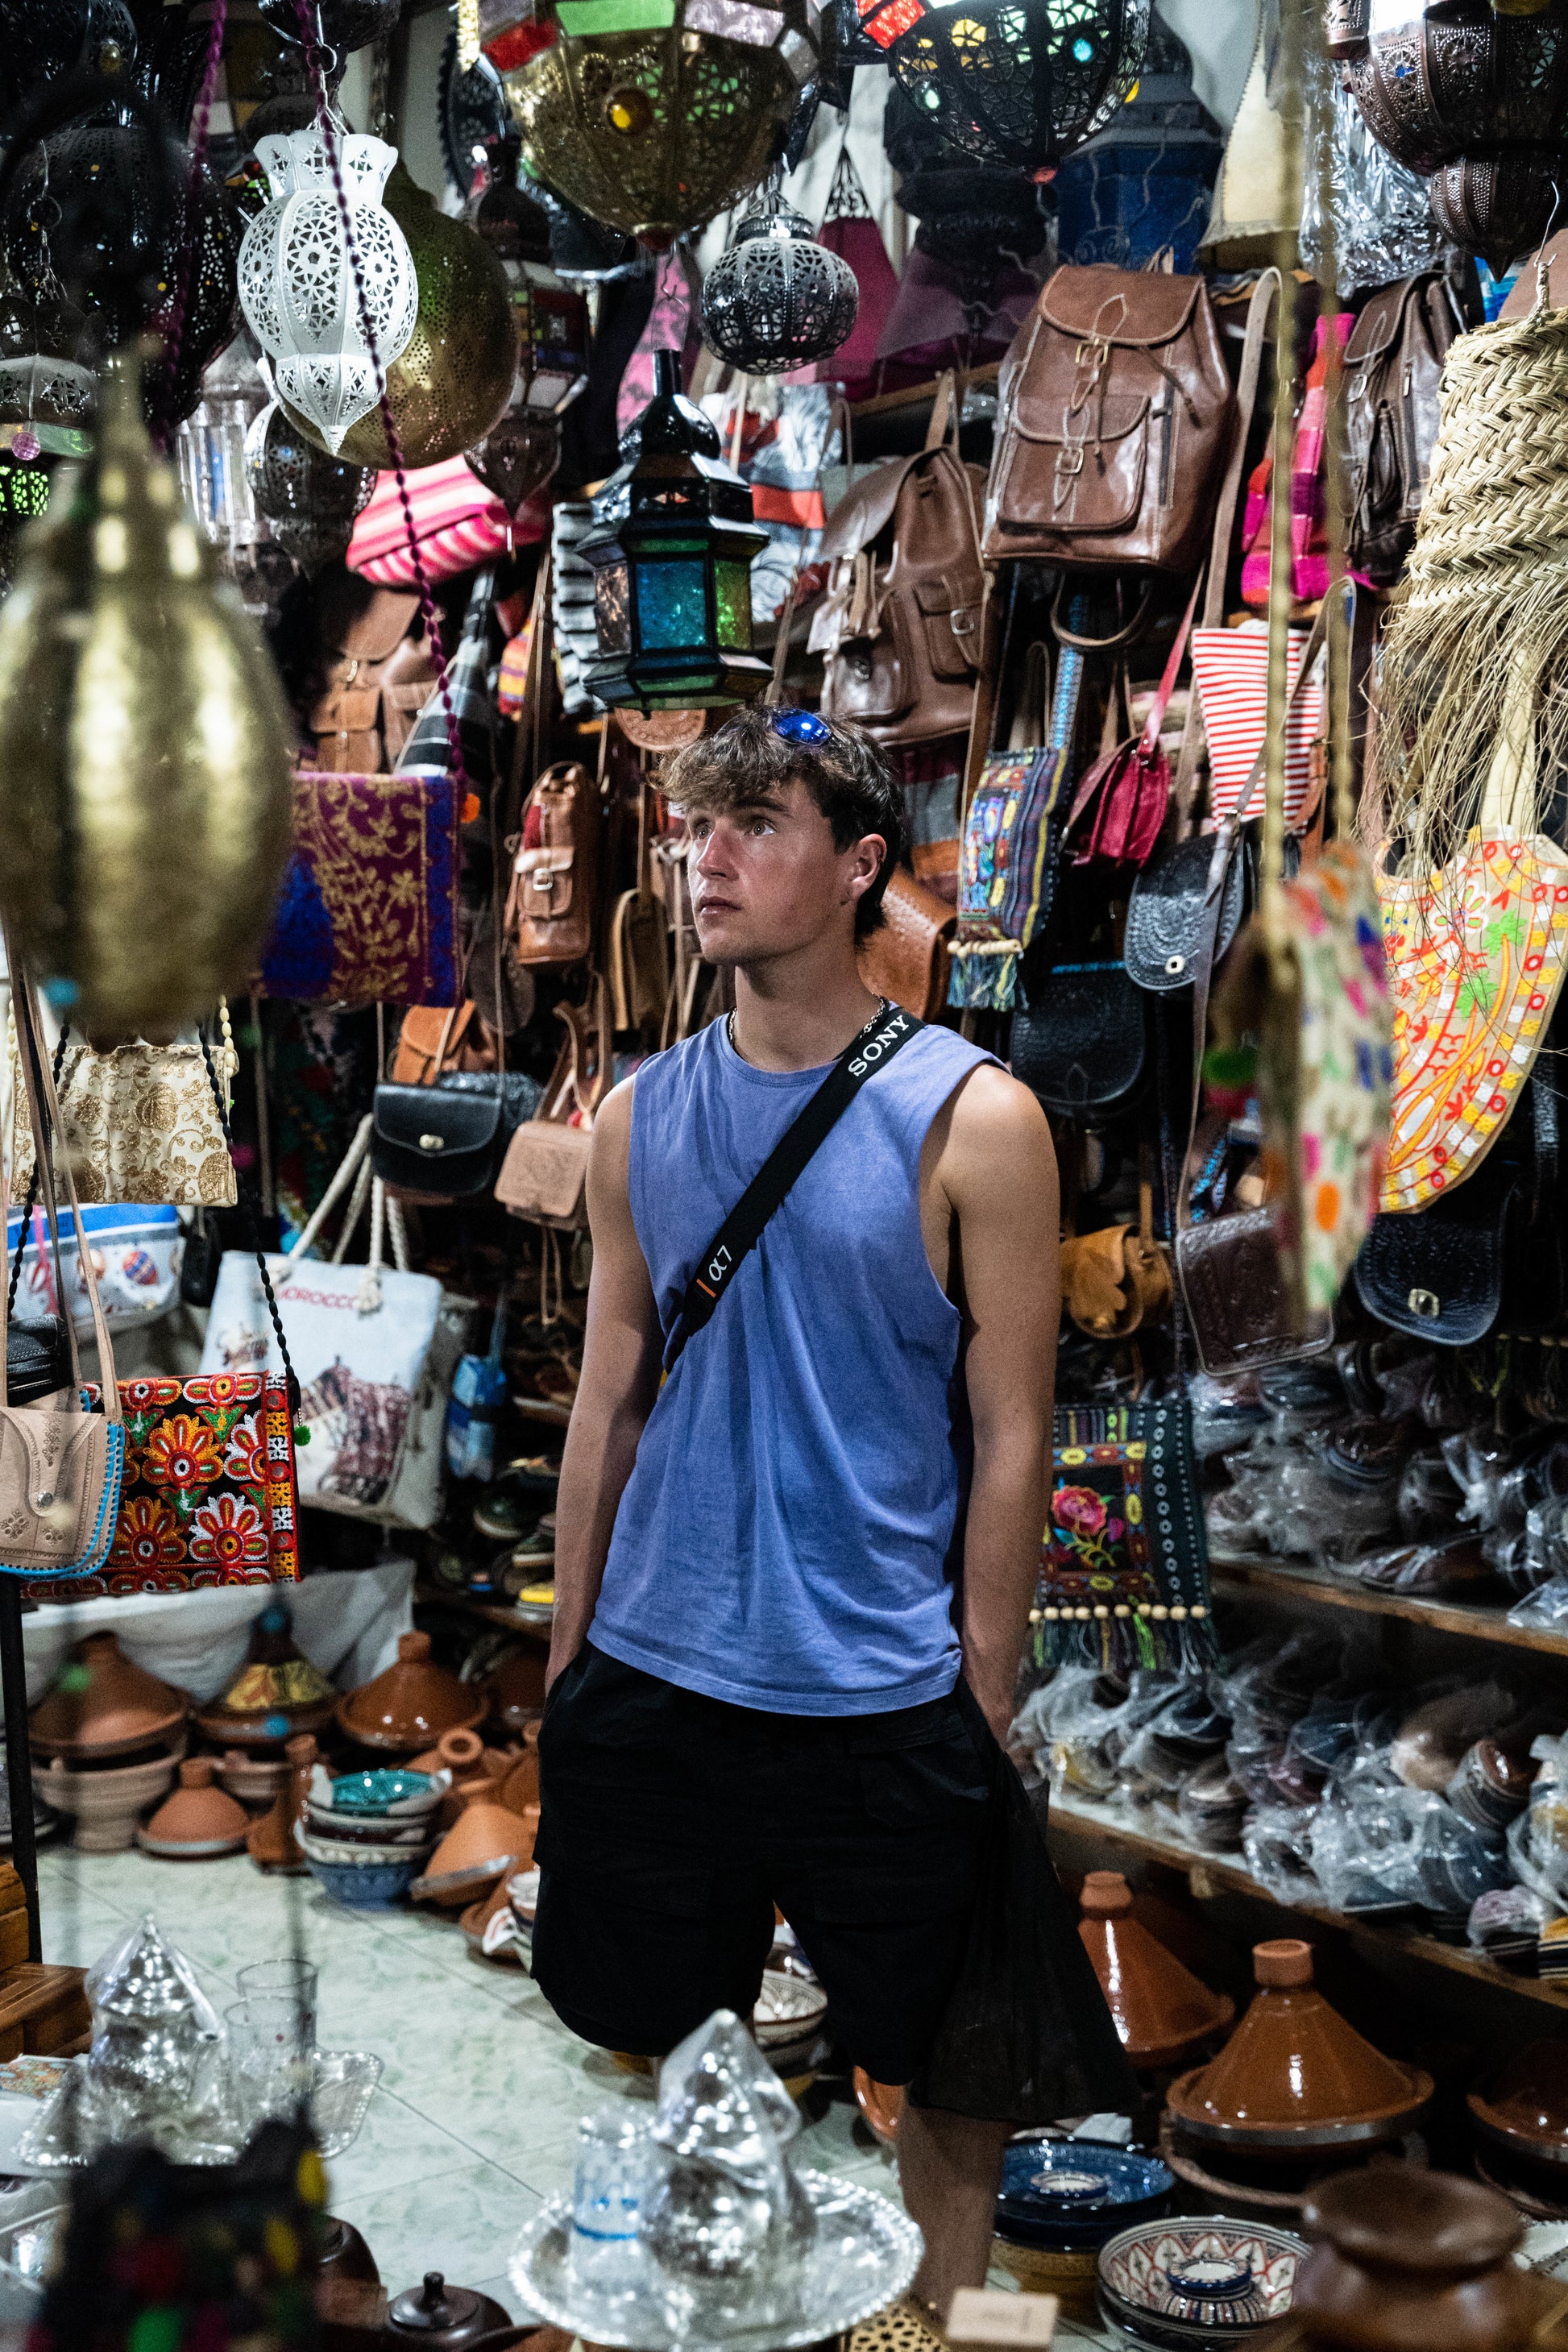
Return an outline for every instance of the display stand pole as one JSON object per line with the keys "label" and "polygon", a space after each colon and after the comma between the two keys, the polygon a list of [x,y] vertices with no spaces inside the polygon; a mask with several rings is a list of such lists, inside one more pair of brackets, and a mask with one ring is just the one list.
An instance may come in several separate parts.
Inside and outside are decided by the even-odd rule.
{"label": "display stand pole", "polygon": [[25,1889],[28,1927],[28,1958],[35,1963],[42,1960],[41,1929],[20,1583],[16,1576],[0,1574],[0,1702],[4,1707],[6,1769],[11,1818],[12,1860]]}

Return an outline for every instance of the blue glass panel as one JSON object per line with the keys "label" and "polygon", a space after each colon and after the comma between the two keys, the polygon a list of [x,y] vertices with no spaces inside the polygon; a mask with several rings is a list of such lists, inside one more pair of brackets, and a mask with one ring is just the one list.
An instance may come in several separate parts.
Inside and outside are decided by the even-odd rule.
{"label": "blue glass panel", "polygon": [[641,645],[647,647],[705,646],[708,641],[705,567],[703,562],[644,562],[636,566],[638,629]]}

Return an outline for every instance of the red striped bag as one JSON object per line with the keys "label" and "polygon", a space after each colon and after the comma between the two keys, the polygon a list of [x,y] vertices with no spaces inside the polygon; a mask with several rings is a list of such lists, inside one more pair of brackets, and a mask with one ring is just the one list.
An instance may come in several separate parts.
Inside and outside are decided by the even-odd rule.
{"label": "red striped bag", "polygon": [[[509,534],[507,511],[501,500],[482,485],[460,456],[431,467],[409,471],[405,477],[414,528],[428,581],[436,582],[467,572],[507,551]],[[416,586],[417,575],[395,473],[382,472],[372,498],[356,521],[345,560],[350,570],[383,587]],[[513,529],[513,540],[530,535]]]}
{"label": "red striped bag", "polygon": [[[1212,814],[1216,821],[1236,814],[1257,817],[1262,811],[1262,781],[1260,773],[1246,811],[1238,807],[1264,740],[1267,698],[1268,631],[1265,623],[1249,621],[1234,627],[1197,627],[1192,632],[1191,658],[1208,748]],[[1325,732],[1324,694],[1317,679],[1303,684],[1289,711],[1287,729],[1286,830],[1300,833],[1310,818],[1321,775],[1314,782],[1311,751],[1314,740]],[[1290,681],[1294,682],[1310,635],[1307,628],[1289,630]]]}

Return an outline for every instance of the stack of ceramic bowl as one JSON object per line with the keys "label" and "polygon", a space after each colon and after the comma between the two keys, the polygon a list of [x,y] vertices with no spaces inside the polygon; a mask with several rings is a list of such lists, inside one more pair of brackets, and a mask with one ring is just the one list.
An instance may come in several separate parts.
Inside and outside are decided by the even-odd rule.
{"label": "stack of ceramic bowl", "polygon": [[1174,2185],[1173,2174],[1156,2157],[1136,2149],[1088,2140],[1049,2138],[1037,2135],[1011,2141],[1005,2151],[994,2222],[996,2260],[1028,2290],[1053,2293],[1073,2305],[1093,2307],[1100,2248],[1131,2225],[1155,2221],[1166,2211]]}
{"label": "stack of ceramic bowl", "polygon": [[1154,2352],[1229,2352],[1260,2328],[1288,2314],[1299,2268],[1308,2258],[1305,2242],[1282,2230],[1220,2218],[1144,2222],[1118,2233],[1102,2246],[1098,2258],[1100,2310],[1113,2338]]}
{"label": "stack of ceramic bowl", "polygon": [[37,1776],[37,1792],[53,1811],[76,1816],[75,1843],[85,1852],[114,1852],[131,1847],[142,1809],[166,1794],[186,1745],[187,1697],[122,1656],[113,1633],[100,1632],[85,1638],[31,1716],[30,1737],[36,1753],[47,1759],[47,1770]]}
{"label": "stack of ceramic bowl", "polygon": [[765,1970],[762,1990],[752,2017],[752,2033],[771,2066],[796,2096],[812,2084],[826,2053],[821,2035],[827,2007],[827,1996],[816,1981],[778,1969]]}
{"label": "stack of ceramic bowl", "polygon": [[436,1813],[446,1789],[446,1778],[396,1769],[363,1769],[332,1780],[320,1764],[313,1769],[297,1836],[310,1871],[331,1896],[350,1907],[387,1907],[403,1895],[423,1870],[434,1844]]}

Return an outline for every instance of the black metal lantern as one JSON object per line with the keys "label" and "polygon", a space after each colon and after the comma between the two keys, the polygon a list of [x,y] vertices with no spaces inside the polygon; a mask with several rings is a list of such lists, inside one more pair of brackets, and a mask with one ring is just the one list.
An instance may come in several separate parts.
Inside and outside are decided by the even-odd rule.
{"label": "black metal lantern", "polygon": [[951,0],[951,5],[929,6],[926,0],[861,0],[862,22],[871,37],[886,47],[898,82],[950,142],[980,160],[1030,171],[1052,164],[1102,127],[1131,91],[1142,68],[1150,18],[1150,0]]}
{"label": "black metal lantern", "polygon": [[512,394],[507,409],[482,443],[466,453],[466,463],[515,517],[525,499],[552,478],[561,458],[559,417],[586,386],[589,326],[585,297],[563,282],[550,263],[551,224],[544,209],[511,182],[516,143],[503,141],[495,152],[502,173],[477,206],[473,226],[497,253],[507,277],[518,337],[518,362]]}
{"label": "black metal lantern", "polygon": [[273,537],[304,572],[311,573],[345,552],[355,520],[373,494],[377,473],[328,455],[305,436],[276,400],[254,419],[246,437],[246,468],[256,506],[270,523]]}
{"label": "black metal lantern", "polygon": [[700,310],[704,340],[717,355],[751,374],[773,374],[824,360],[845,341],[854,326],[858,306],[858,285],[849,265],[817,242],[807,220],[784,204],[777,173],[770,177],[763,202],[741,222],[731,243],[704,281]]}
{"label": "black metal lantern", "polygon": [[655,395],[622,444],[632,455],[594,499],[595,526],[577,551],[594,572],[598,659],[588,667],[584,685],[604,704],[638,703],[645,709],[726,707],[752,698],[767,682],[770,667],[752,651],[750,564],[769,541],[753,520],[752,490],[721,458],[719,436],[712,424],[679,391],[678,353],[663,350],[655,354]]}

